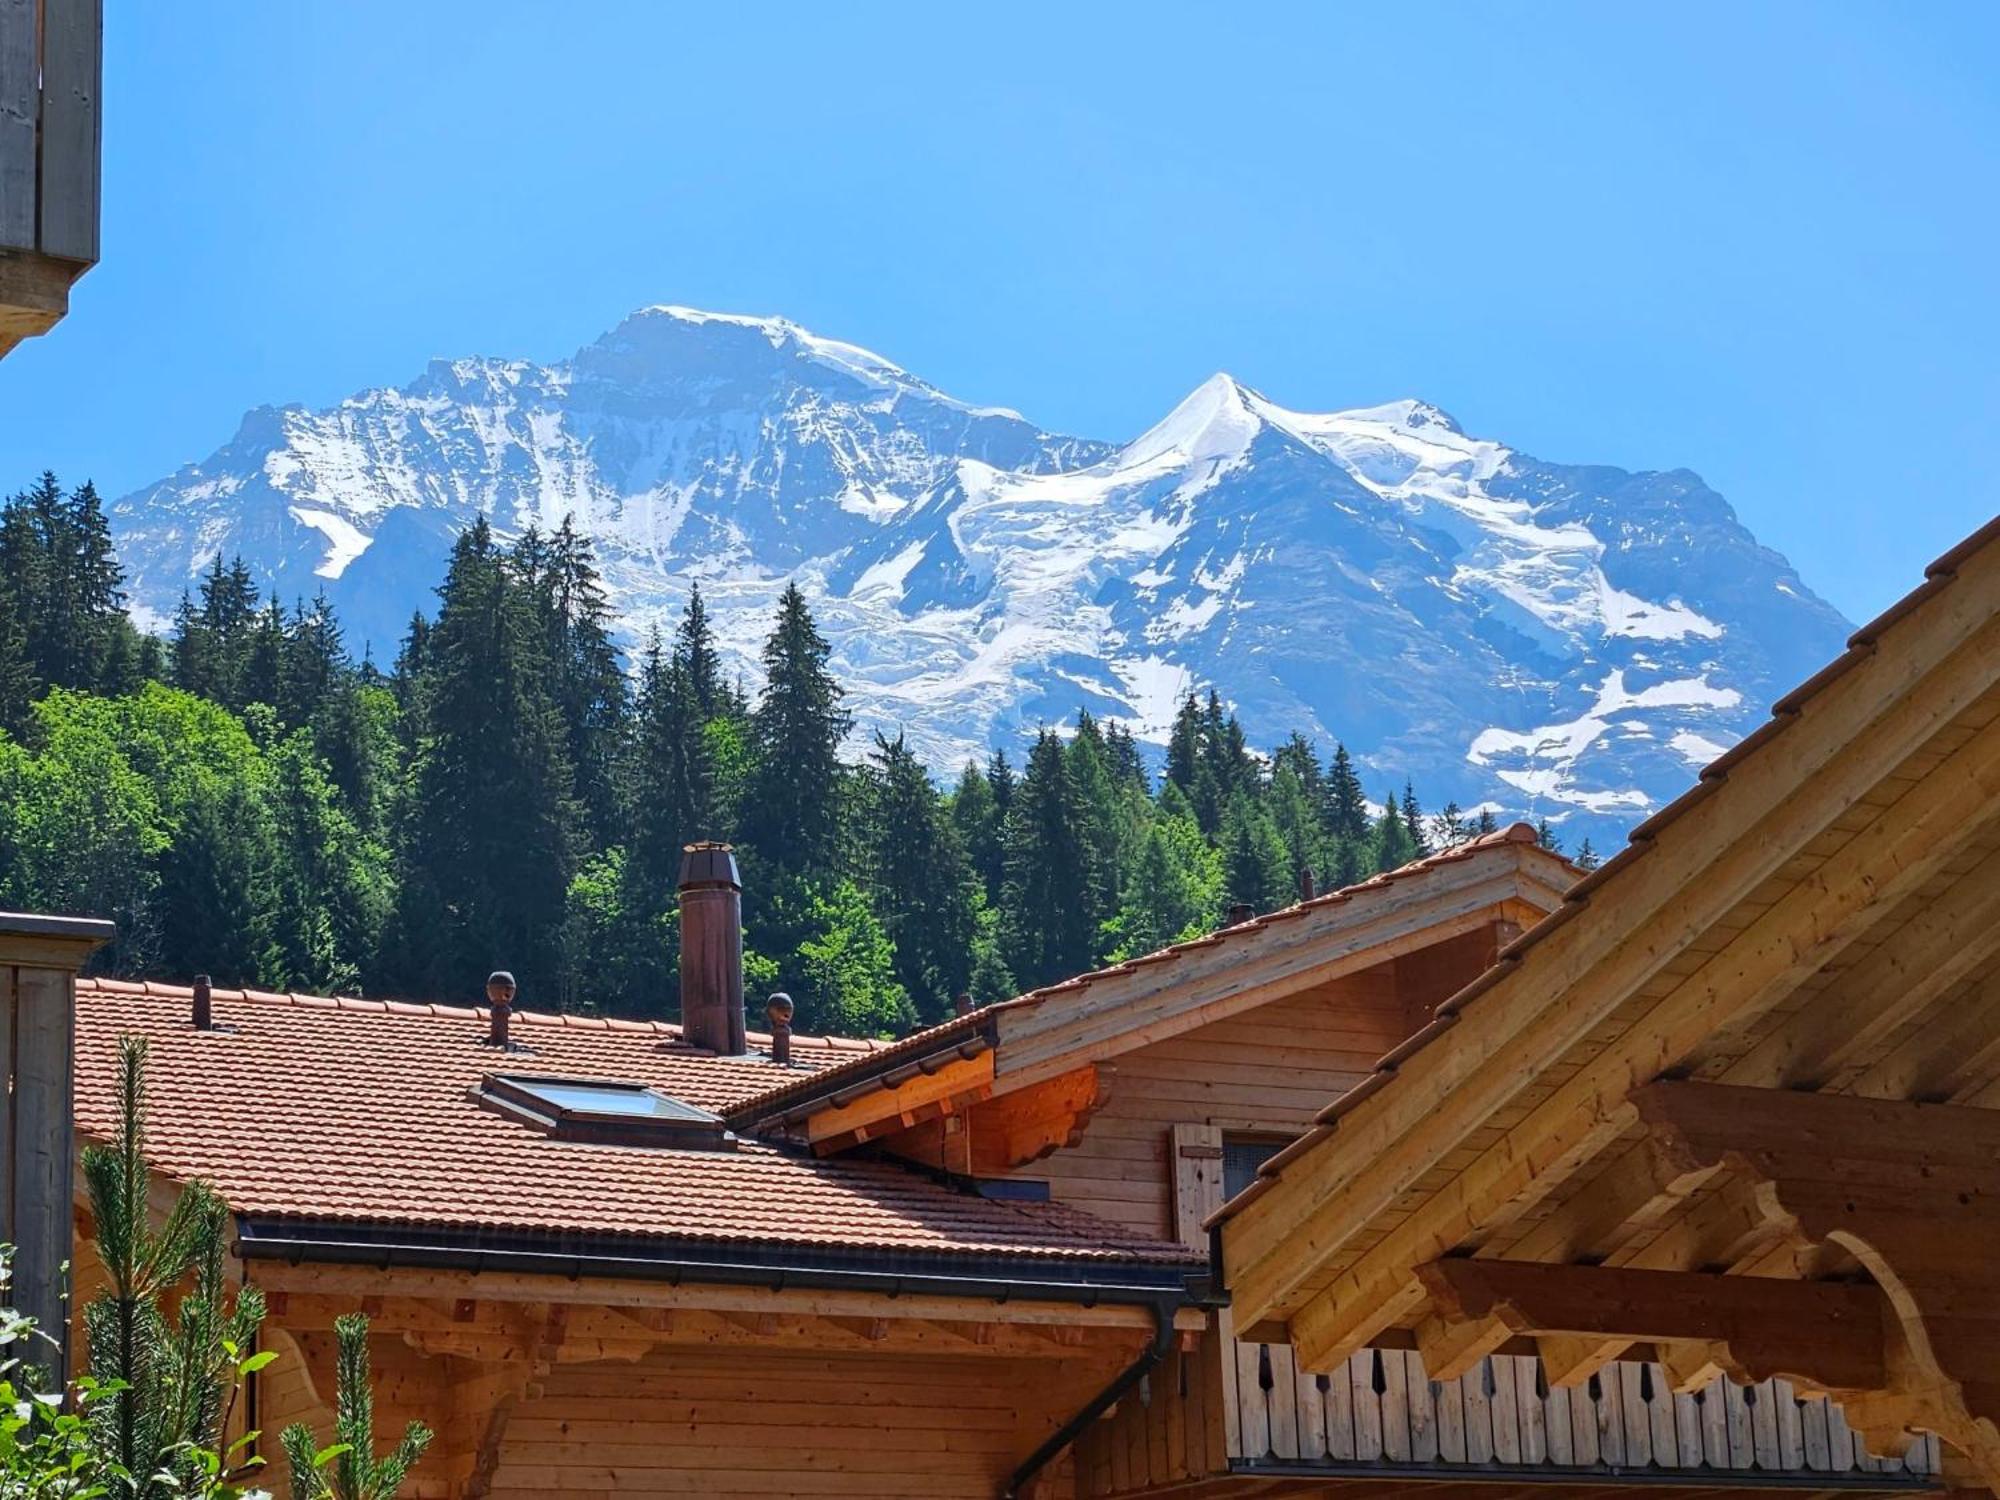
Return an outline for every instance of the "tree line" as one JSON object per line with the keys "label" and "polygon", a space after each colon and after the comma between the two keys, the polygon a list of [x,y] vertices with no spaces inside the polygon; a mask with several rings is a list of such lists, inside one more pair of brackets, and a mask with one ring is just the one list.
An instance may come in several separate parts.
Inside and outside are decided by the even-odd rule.
{"label": "tree line", "polygon": [[0,900],[18,907],[111,915],[120,936],[98,961],[107,970],[273,988],[471,998],[491,968],[513,969],[527,1004],[641,1017],[678,1014],[676,884],[682,845],[702,837],[734,842],[745,880],[746,983],[793,994],[800,1029],[883,1035],[946,1016],[961,993],[982,1004],[1215,928],[1235,904],[1266,911],[1492,829],[1491,813],[1425,812],[1409,782],[1371,803],[1344,746],[1326,758],[1302,735],[1259,755],[1214,691],[1182,704],[1157,776],[1128,730],[1082,711],[1064,733],[1044,728],[1018,767],[1000,750],[939,787],[899,733],[845,758],[853,719],[804,595],[791,586],[778,602],[754,695],[727,679],[698,587],[674,631],[622,656],[590,540],[568,523],[504,543],[482,519],[456,539],[433,613],[416,613],[392,665],[352,657],[328,601],[262,598],[244,562],[217,558],[182,602],[164,640],[134,627],[99,497],[47,475],[0,507]]}

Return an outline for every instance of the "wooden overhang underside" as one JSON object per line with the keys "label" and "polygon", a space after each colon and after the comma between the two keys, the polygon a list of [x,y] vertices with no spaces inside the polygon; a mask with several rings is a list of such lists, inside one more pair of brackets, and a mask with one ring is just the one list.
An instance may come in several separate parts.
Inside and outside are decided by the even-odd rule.
{"label": "wooden overhang underside", "polygon": [[[1458,1003],[1451,1025],[1327,1114],[1323,1128],[1220,1219],[1226,1280],[1247,1336],[1289,1339],[1302,1365],[1324,1369],[1393,1329],[1412,1330],[1429,1357],[1463,1361],[1500,1338],[1535,1336],[1552,1381],[1577,1381],[1639,1340],[1654,1344],[1675,1376],[1780,1369],[1836,1394],[1877,1451],[1894,1451],[1911,1430],[1934,1430],[1957,1452],[1961,1475],[2000,1489],[2000,1132],[2000,566],[2000,522],[1937,564],[1926,587],[1858,638],[1847,659],[1780,705],[1779,726],[1710,772],[1700,790],[1636,836],[1634,850],[1580,887]],[[1716,1282],[1719,1273],[1811,1284],[1767,1291],[1771,1309],[1848,1308],[1811,1336]],[[1653,1283],[1618,1277],[1639,1271],[1700,1279]]]}

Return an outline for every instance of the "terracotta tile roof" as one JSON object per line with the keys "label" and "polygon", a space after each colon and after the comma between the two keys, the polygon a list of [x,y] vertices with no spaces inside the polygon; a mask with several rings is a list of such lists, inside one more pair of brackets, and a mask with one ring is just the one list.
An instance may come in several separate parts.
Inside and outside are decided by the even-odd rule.
{"label": "terracotta tile roof", "polygon": [[[766,1244],[953,1255],[1053,1257],[1096,1262],[1178,1261],[1186,1252],[1056,1204],[989,1200],[892,1163],[846,1158],[822,1161],[755,1141],[730,1152],[559,1142],[475,1105],[467,1094],[486,1072],[509,1071],[643,1082],[716,1112],[791,1075],[764,1057],[720,1058],[684,1044],[673,1025],[520,1014],[512,1032],[533,1054],[500,1055],[484,1045],[485,1012],[468,1008],[222,990],[212,1000],[217,1032],[194,1031],[186,987],[85,979],[78,984],[76,1109],[80,1130],[101,1139],[113,1130],[117,1037],[134,1031],[149,1037],[149,1151],[156,1168],[173,1178],[203,1177],[243,1216],[385,1225]],[[875,1050],[876,1043],[795,1037],[793,1058],[811,1067]]]}
{"label": "terracotta tile roof", "polygon": [[1464,1008],[1517,972],[1530,952],[1563,925],[1579,916],[1594,896],[1653,850],[1660,833],[1721,787],[1735,767],[1780,739],[1799,718],[1804,705],[1877,651],[1881,635],[1952,584],[1962,563],[1987,547],[2000,545],[2000,516],[1995,517],[1930,564],[1921,583],[1851,635],[1842,654],[1771,705],[1771,719],[1702,768],[1693,787],[1630,830],[1626,848],[1570,885],[1561,904],[1500,952],[1494,965],[1436,1008],[1433,1020],[1378,1063],[1375,1073],[1319,1110],[1313,1127],[1261,1164],[1256,1179],[1209,1217],[1210,1226],[1228,1220],[1271,1189],[1287,1166],[1333,1135],[1341,1119],[1391,1083],[1400,1066],[1455,1025]]}
{"label": "terracotta tile roof", "polygon": [[[1080,996],[1092,986],[1222,945],[1254,942],[1257,936],[1318,910],[1358,902],[1404,881],[1480,856],[1483,851],[1506,846],[1539,846],[1534,826],[1518,822],[1369,878],[1199,937],[1045,986],[906,1036],[867,1057],[843,1059],[816,1075],[788,1079],[745,1100],[729,1112],[731,1120],[746,1123],[773,1119],[849,1083],[893,1072],[902,1064],[950,1047],[959,1040],[983,1031],[990,1034],[996,1014]],[[1562,871],[1565,882],[1583,872],[1571,862],[1552,853],[1547,858]]]}

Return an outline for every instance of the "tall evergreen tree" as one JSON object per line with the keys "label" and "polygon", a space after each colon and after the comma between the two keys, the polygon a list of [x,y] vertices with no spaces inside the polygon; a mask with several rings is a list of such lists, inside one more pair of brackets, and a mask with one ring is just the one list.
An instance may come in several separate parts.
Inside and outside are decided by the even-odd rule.
{"label": "tall evergreen tree", "polygon": [[1098,927],[1103,915],[1095,900],[1099,879],[1084,806],[1071,779],[1061,739],[1045,730],[1036,742],[1007,818],[1000,923],[1000,953],[1018,984],[1033,988],[1091,968],[1095,960]]}
{"label": "tall evergreen tree", "polygon": [[841,833],[840,794],[844,777],[837,752],[851,724],[840,687],[826,667],[830,652],[797,585],[788,585],[781,598],[774,627],[762,651],[767,680],[751,720],[756,756],[750,805],[745,811],[752,843],[759,855],[776,867],[803,875],[833,870]]}
{"label": "tall evergreen tree", "polygon": [[610,631],[610,611],[590,540],[566,516],[556,531],[545,537],[531,529],[514,548],[512,566],[532,600],[541,623],[549,693],[563,721],[575,793],[593,842],[600,845],[615,839],[620,819],[617,791],[626,722],[626,681]]}
{"label": "tall evergreen tree", "polygon": [[423,735],[417,751],[396,944],[406,968],[403,981],[423,993],[463,993],[494,967],[513,969],[525,990],[553,994],[560,966],[560,932],[567,888],[578,854],[577,822],[564,721],[550,693],[545,639],[533,600],[518,585],[482,517],[457,540],[442,590],[440,613],[427,636],[423,689]]}
{"label": "tall evergreen tree", "polygon": [[1225,811],[1220,844],[1228,902],[1247,904],[1260,914],[1290,903],[1294,896],[1296,876],[1284,844],[1266,811],[1245,790],[1234,793]]}
{"label": "tall evergreen tree", "polygon": [[991,781],[976,762],[968,762],[950,799],[950,810],[960,841],[986,901],[997,902],[1001,885],[1003,864],[1003,813]]}
{"label": "tall evergreen tree", "polygon": [[895,972],[922,1022],[948,1017],[953,998],[968,987],[975,930],[974,878],[955,824],[947,817],[927,774],[900,734],[893,741],[877,734],[872,766],[868,850],[868,887],[874,909],[895,949]]}
{"label": "tall evergreen tree", "polygon": [[721,661],[698,582],[691,584],[689,601],[676,633],[674,652],[689,680],[696,703],[703,718],[712,718],[730,708],[731,690],[723,678]]}

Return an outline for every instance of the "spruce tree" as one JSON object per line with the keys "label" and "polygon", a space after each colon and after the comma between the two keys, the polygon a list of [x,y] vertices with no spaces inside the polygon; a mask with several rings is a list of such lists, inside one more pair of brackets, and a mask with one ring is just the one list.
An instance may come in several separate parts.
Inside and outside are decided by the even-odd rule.
{"label": "spruce tree", "polygon": [[1415,838],[1395,796],[1384,799],[1383,812],[1375,827],[1372,850],[1373,873],[1379,873],[1395,869],[1416,859],[1419,851]]}
{"label": "spruce tree", "polygon": [[976,762],[968,762],[950,799],[950,813],[971,868],[979,882],[982,894],[989,903],[997,902],[1001,885],[1003,852],[1002,835],[1003,815],[991,781]]}
{"label": "spruce tree", "polygon": [[427,993],[461,993],[496,966],[512,969],[526,990],[553,994],[560,965],[560,932],[568,883],[578,858],[578,825],[564,721],[550,694],[546,645],[534,603],[518,585],[483,517],[457,539],[442,592],[440,613],[427,634],[421,696],[422,735],[416,756],[396,948],[404,957],[403,983]]}
{"label": "spruce tree", "polygon": [[1000,923],[1000,954],[1018,983],[1032,989],[1093,967],[1101,912],[1094,897],[1100,885],[1085,810],[1071,780],[1061,739],[1045,730],[1037,739],[1007,818]]}
{"label": "spruce tree", "polygon": [[1426,821],[1415,795],[1412,782],[1406,778],[1400,805],[1402,821],[1412,848],[1412,858],[1419,857],[1433,852],[1429,840]]}
{"label": "spruce tree", "polygon": [[620,820],[617,790],[626,724],[626,682],[620,658],[610,634],[611,615],[590,541],[567,515],[557,530],[546,537],[531,529],[515,547],[510,563],[541,621],[549,693],[563,720],[576,798],[593,842],[600,845],[616,839]]}
{"label": "spruce tree", "polygon": [[894,947],[896,978],[910,997],[920,1022],[939,1021],[950,1014],[952,1000],[969,985],[975,928],[975,883],[957,827],[946,814],[931,780],[900,734],[892,741],[878,734],[873,755],[868,837],[868,887],[874,910]]}
{"label": "spruce tree", "polygon": [[676,634],[674,651],[689,679],[695,701],[703,718],[712,718],[730,708],[730,690],[723,678],[720,656],[716,647],[698,582],[691,585],[689,601]]}
{"label": "spruce tree", "polygon": [[756,756],[749,805],[744,811],[755,852],[776,868],[805,877],[834,870],[839,847],[843,769],[837,754],[851,724],[840,687],[827,668],[830,648],[814,623],[801,590],[789,584],[781,598],[774,626],[762,652],[767,679],[751,721]]}
{"label": "spruce tree", "polygon": [[1245,903],[1261,914],[1290,903],[1295,893],[1295,876],[1286,848],[1266,811],[1246,792],[1239,790],[1230,800],[1224,814],[1220,847],[1223,860],[1226,899],[1230,904]]}

